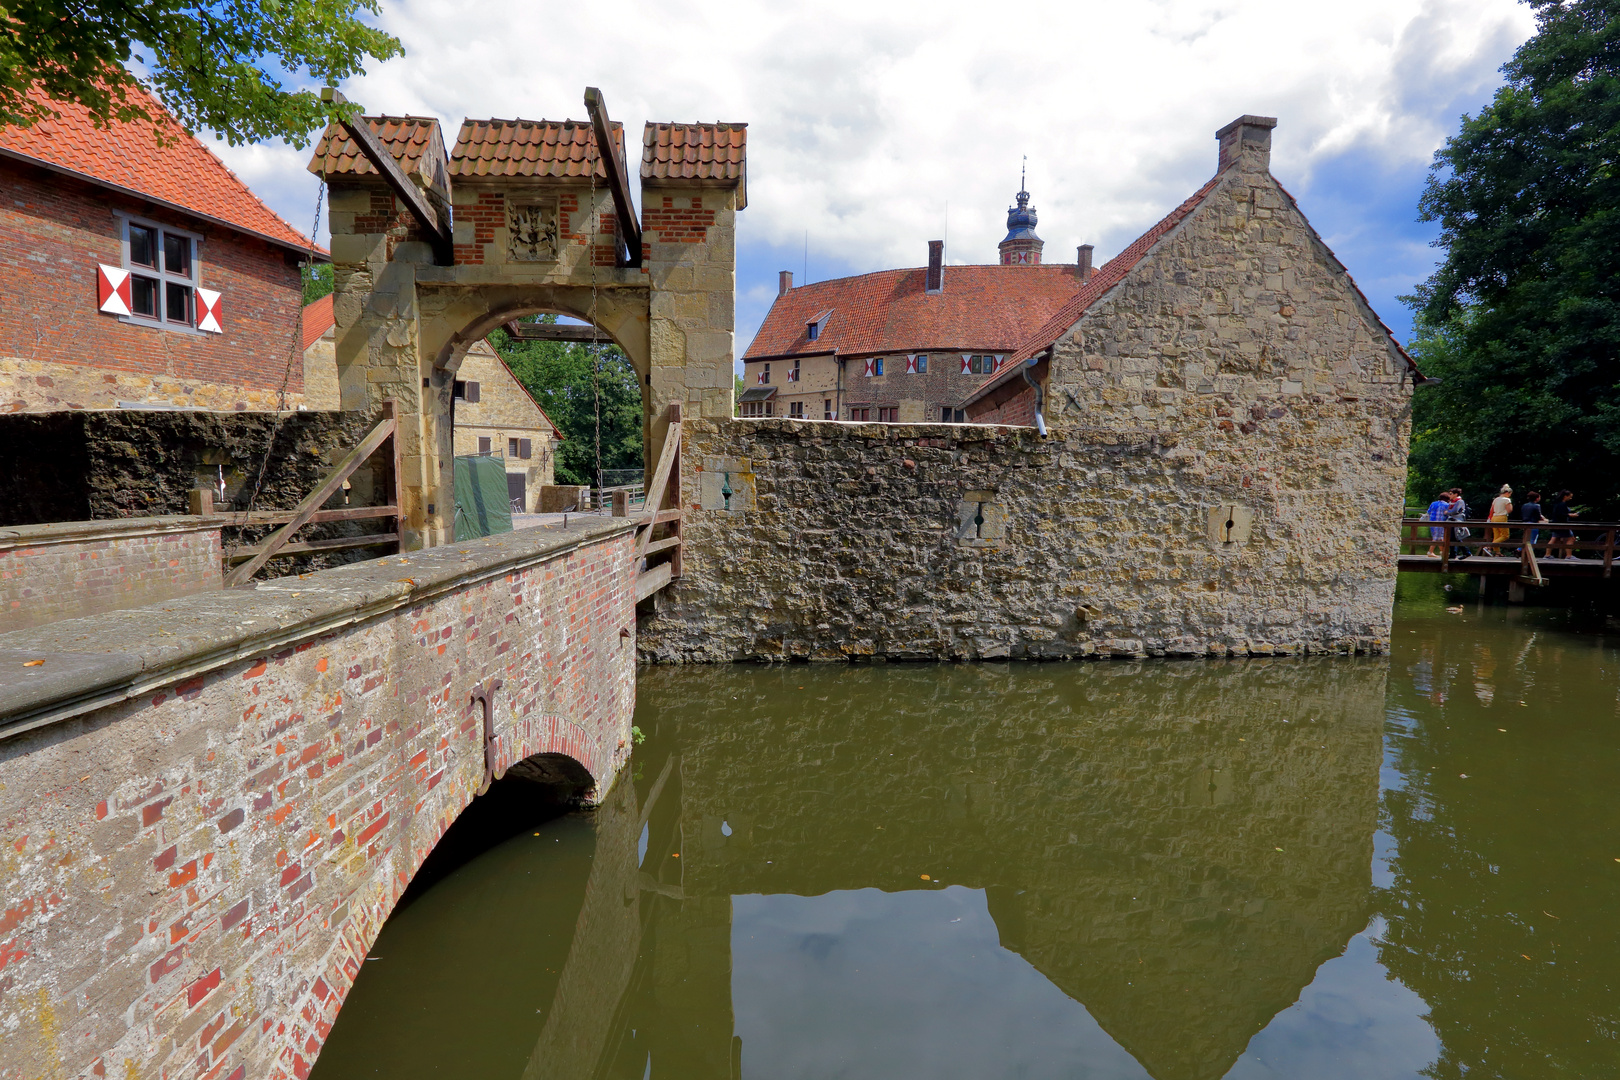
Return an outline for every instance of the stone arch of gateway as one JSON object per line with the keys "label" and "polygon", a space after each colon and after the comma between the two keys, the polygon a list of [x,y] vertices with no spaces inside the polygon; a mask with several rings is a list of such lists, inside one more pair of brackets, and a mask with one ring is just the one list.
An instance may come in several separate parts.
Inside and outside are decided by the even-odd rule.
{"label": "stone arch of gateway", "polygon": [[[632,206],[623,133],[589,95],[592,122],[466,121],[450,149],[435,120],[383,117],[327,133],[310,166],[330,184],[339,376],[344,409],[397,409],[408,554],[0,636],[0,823],[7,901],[0,919],[0,1058],[19,1075],[304,1076],[381,925],[433,845],[475,794],[508,771],[605,795],[628,758],[637,661],[1054,659],[1382,651],[1389,632],[1411,392],[1421,378],[1268,168],[1273,120],[1247,116],[1221,129],[1215,177],[1088,280],[1072,302],[978,395],[978,419],[1040,419],[1044,426],[871,424],[732,418],[735,220],[746,204],[745,127],[737,124],[648,124],[642,140],[639,216]],[[580,316],[622,347],[643,379],[648,463],[677,461],[659,519],[605,519],[449,544],[454,373],[467,346],[499,324],[535,310]]]}

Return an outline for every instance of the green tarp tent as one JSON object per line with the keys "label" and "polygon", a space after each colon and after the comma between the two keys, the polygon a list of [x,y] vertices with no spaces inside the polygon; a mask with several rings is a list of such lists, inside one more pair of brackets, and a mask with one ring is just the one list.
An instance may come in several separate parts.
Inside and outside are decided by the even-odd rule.
{"label": "green tarp tent", "polygon": [[455,503],[454,538],[457,542],[513,530],[504,461],[496,456],[474,456],[459,456],[454,459],[454,493]]}

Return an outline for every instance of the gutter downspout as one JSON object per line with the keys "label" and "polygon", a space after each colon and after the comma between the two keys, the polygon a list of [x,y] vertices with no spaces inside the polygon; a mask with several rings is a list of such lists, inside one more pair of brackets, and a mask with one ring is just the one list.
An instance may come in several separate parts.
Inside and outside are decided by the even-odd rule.
{"label": "gutter downspout", "polygon": [[1047,428],[1043,413],[1044,393],[1042,386],[1031,378],[1030,371],[1042,359],[1047,359],[1050,367],[1050,352],[1028,359],[1021,371],[1022,376],[1025,382],[1034,389],[1036,397],[1035,408],[1035,419],[1038,432],[1043,438],[1047,436]]}

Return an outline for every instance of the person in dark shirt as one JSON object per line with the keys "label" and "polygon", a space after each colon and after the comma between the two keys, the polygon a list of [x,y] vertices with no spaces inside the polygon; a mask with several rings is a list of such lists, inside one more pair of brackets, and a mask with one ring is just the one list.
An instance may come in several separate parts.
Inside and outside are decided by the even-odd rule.
{"label": "person in dark shirt", "polygon": [[1546,519],[1555,526],[1550,532],[1550,540],[1548,546],[1548,556],[1555,558],[1573,558],[1573,530],[1556,527],[1580,516],[1569,507],[1573,493],[1567,488],[1556,493],[1552,502],[1547,504],[1544,511]]}
{"label": "person in dark shirt", "polygon": [[[1530,526],[1536,525],[1544,521],[1539,492],[1530,491],[1520,508],[1521,520]],[[1528,526],[1524,531],[1524,542],[1533,549],[1538,542],[1540,530]]]}

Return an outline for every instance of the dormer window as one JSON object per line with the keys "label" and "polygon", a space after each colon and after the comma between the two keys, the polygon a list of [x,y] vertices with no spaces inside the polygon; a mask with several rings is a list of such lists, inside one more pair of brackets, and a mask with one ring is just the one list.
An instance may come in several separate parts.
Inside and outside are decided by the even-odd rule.
{"label": "dormer window", "polygon": [[812,341],[818,340],[826,324],[832,313],[832,309],[828,309],[820,313],[806,324],[806,339]]}

